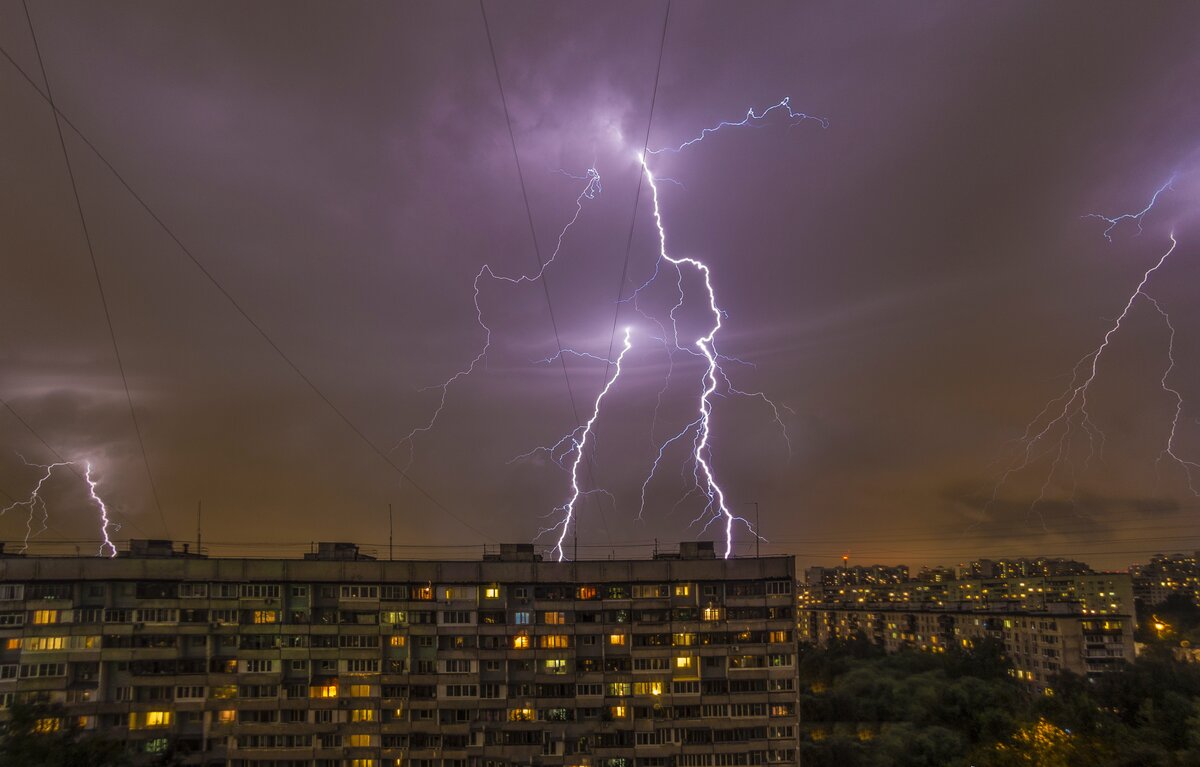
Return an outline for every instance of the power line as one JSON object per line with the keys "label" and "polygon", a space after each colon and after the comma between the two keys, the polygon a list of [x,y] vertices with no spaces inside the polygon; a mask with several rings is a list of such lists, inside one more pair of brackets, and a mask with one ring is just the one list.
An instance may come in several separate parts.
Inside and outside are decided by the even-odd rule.
{"label": "power line", "polygon": [[[8,401],[0,397],[0,404],[32,435],[40,442],[43,447],[79,479],[84,480],[84,475],[77,470],[74,462],[67,459],[57,450],[53,447],[33,428],[31,424],[14,409]],[[147,533],[143,530],[130,518],[115,509],[109,509],[109,513],[125,519],[121,524],[123,528],[127,524],[134,529],[148,537]]]}
{"label": "power line", "polygon": [[107,168],[130,195],[176,245],[181,252],[259,335],[276,354],[308,387],[369,449],[435,507],[464,526],[488,540],[494,540],[491,536],[452,511],[415,480],[372,441],[350,419],[299,367],[204,265],[118,171],[115,167],[66,115],[62,113],[31,77],[20,66],[9,52],[0,45],[0,52],[18,72],[51,107],[58,118],[72,130]]}
{"label": "power line", "polygon": [[123,385],[130,415],[157,511],[166,537],[170,538],[169,528],[161,505],[157,488],[149,462],[141,427],[135,409],[109,306],[94,247],[81,201],[79,190],[57,110],[54,103],[52,91],[26,0],[21,0],[46,90],[46,98],[52,110],[56,129],[93,271],[116,362]]}
{"label": "power line", "polygon": [[[580,416],[567,369],[566,360],[553,308],[547,280],[544,274],[544,264],[541,255],[516,143],[509,108],[498,65],[498,60],[483,0],[479,0],[479,4],[502,105],[523,201],[526,212],[535,255],[538,265],[550,319],[558,350],[558,354],[573,415],[577,429],[584,423]],[[605,530],[606,536],[611,541],[606,515],[600,500],[593,500],[593,506],[598,511]],[[584,457],[590,483],[594,484],[595,475],[591,457],[585,452]],[[608,357],[611,359],[611,344]],[[576,531],[579,524],[576,520]],[[607,381],[607,365],[605,379]]]}
{"label": "power line", "polygon": [[[611,360],[616,337],[621,303],[630,261],[632,244],[645,173],[639,169],[635,198],[621,275],[619,281],[609,348],[606,358]],[[671,0],[667,0],[660,42],[660,47],[648,117],[642,156],[647,152],[654,112],[660,80],[671,5]],[[610,362],[605,368],[604,381],[608,378]]]}

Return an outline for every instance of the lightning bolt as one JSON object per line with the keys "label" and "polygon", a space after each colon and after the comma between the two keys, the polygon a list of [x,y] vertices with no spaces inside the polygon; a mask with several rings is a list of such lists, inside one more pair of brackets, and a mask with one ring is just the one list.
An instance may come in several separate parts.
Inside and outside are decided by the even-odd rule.
{"label": "lightning bolt", "polygon": [[[1152,265],[1144,271],[1141,279],[1128,297],[1122,311],[1105,333],[1099,345],[1085,355],[1073,367],[1071,381],[1061,395],[1049,401],[1026,427],[1018,442],[1021,447],[1016,458],[1001,475],[985,508],[989,510],[1012,475],[1028,468],[1039,459],[1052,454],[1051,464],[1040,491],[1030,508],[1031,513],[1045,498],[1055,475],[1064,463],[1070,465],[1071,442],[1076,426],[1086,434],[1089,444],[1087,464],[1096,453],[1097,445],[1103,450],[1105,435],[1094,422],[1088,409],[1090,387],[1099,375],[1101,360],[1112,339],[1122,328],[1122,324],[1134,309],[1139,299],[1151,305],[1162,318],[1168,330],[1167,357],[1168,363],[1159,381],[1161,389],[1174,399],[1175,407],[1166,443],[1155,464],[1169,458],[1183,469],[1191,492],[1199,495],[1193,472],[1200,470],[1200,464],[1182,458],[1176,451],[1176,438],[1184,403],[1182,394],[1167,382],[1175,368],[1175,327],[1162,304],[1146,292],[1147,285],[1175,251],[1178,243],[1172,231],[1168,236],[1171,243]],[[1154,192],[1148,204],[1139,211],[1112,216],[1093,213],[1083,217],[1100,220],[1108,224],[1102,235],[1111,243],[1114,230],[1123,222],[1135,222],[1139,236],[1143,230],[1143,218],[1153,210],[1161,195],[1173,189],[1174,175]],[[1074,466],[1069,466],[1073,478],[1075,474]],[[1058,433],[1057,442],[1051,437]]]}
{"label": "lightning bolt", "polygon": [[632,346],[631,336],[632,328],[625,328],[623,348],[613,364],[613,373],[595,399],[592,414],[584,426],[580,427],[570,434],[571,451],[574,455],[570,470],[570,478],[571,494],[566,503],[553,511],[562,514],[562,520],[554,526],[540,532],[538,536],[560,529],[560,533],[552,550],[558,561],[563,561],[565,557],[564,542],[574,518],[575,506],[581,496],[585,494],[580,487],[578,474],[593,427],[599,417],[602,401],[620,376],[625,355]]}
{"label": "lightning bolt", "polygon": [[[795,111],[790,104],[790,97],[758,112],[752,107],[740,121],[722,121],[676,146],[650,150],[638,155],[637,159],[651,191],[654,220],[658,236],[658,255],[653,272],[627,299],[642,316],[648,316],[639,303],[640,294],[659,278],[663,263],[670,264],[676,271],[675,287],[677,298],[669,313],[671,333],[667,333],[661,322],[656,322],[663,331],[664,340],[669,334],[674,348],[704,359],[704,369],[694,419],[659,445],[650,469],[641,487],[638,519],[644,516],[648,489],[671,446],[691,435],[692,488],[684,498],[699,490],[705,498],[704,508],[694,522],[705,529],[716,523],[723,528],[726,559],[733,554],[734,529],[739,523],[758,538],[758,533],[747,520],[734,514],[713,468],[711,419],[714,397],[736,395],[760,400],[768,406],[782,432],[790,455],[791,443],[778,406],[762,392],[748,392],[733,386],[721,360],[750,364],[736,358],[722,356],[718,351],[716,339],[727,313],[718,306],[711,268],[698,258],[670,256],[660,201],[658,182],[665,179],[657,177],[648,164],[648,156],[681,152],[723,129],[747,126],[765,119],[774,112],[785,113],[794,126],[810,119],[827,129],[828,120]],[[705,334],[681,344],[677,313],[685,304],[684,267],[697,273],[703,280],[711,322]],[[673,369],[673,363],[668,372],[668,380],[659,394],[659,405]],[[672,349],[668,348],[668,357],[673,361]],[[659,411],[656,403],[655,422]]]}
{"label": "lightning bolt", "polygon": [[[49,510],[42,493],[44,486],[51,478],[56,468],[78,466],[77,461],[62,461],[49,464],[33,464],[21,457],[26,466],[40,469],[44,472],[35,484],[29,496],[24,500],[12,503],[0,510],[0,517],[17,508],[26,508],[28,512],[26,520],[26,532],[20,552],[28,551],[30,540],[48,529]],[[110,537],[110,527],[114,532],[121,527],[109,519],[107,506],[97,492],[97,484],[91,477],[91,462],[85,462],[85,471],[84,478],[89,488],[89,495],[100,511],[102,543],[98,553],[102,555],[107,549],[110,557],[116,557],[117,550]],[[35,522],[41,526],[38,530],[34,530]]]}
{"label": "lightning bolt", "polygon": [[554,252],[534,273],[511,276],[499,274],[487,263],[475,275],[473,283],[473,300],[477,323],[484,333],[484,344],[470,362],[439,384],[420,388],[420,392],[439,391],[437,406],[425,423],[414,428],[394,445],[391,452],[407,446],[408,452],[406,470],[411,464],[414,456],[413,445],[417,437],[433,429],[445,407],[451,386],[456,382],[470,375],[486,358],[492,344],[492,328],[486,323],[480,302],[481,284],[485,279],[514,286],[539,280],[559,256],[567,233],[579,218],[583,210],[584,200],[590,200],[602,192],[601,176],[594,166],[589,168],[584,176],[577,176],[564,171],[559,171],[569,178],[586,181],[575,201],[575,212],[559,234]]}

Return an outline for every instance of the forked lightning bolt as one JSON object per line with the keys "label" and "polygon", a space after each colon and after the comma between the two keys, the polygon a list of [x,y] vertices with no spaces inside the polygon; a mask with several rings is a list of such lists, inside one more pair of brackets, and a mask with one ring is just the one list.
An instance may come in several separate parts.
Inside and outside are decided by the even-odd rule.
{"label": "forked lightning bolt", "polygon": [[[37,481],[29,496],[24,500],[15,502],[0,510],[0,516],[20,507],[27,509],[26,531],[21,552],[26,552],[31,539],[48,529],[49,511],[42,493],[45,485],[50,480],[55,469],[77,466],[79,462],[71,461],[62,461],[45,465],[29,463],[22,458],[27,466],[40,469],[44,472]],[[100,529],[102,541],[98,554],[116,557],[117,550],[110,537],[110,530],[116,532],[120,526],[110,520],[107,506],[97,491],[97,483],[92,477],[92,467],[90,462],[85,462],[84,480],[88,486],[89,497],[98,508],[101,522]],[[41,526],[34,531],[35,523]]]}
{"label": "forked lightning bolt", "polygon": [[[1094,422],[1088,409],[1090,388],[1098,376],[1103,355],[1140,299],[1160,315],[1168,330],[1167,363],[1159,381],[1162,390],[1172,396],[1175,406],[1166,443],[1158,458],[1158,463],[1168,458],[1183,469],[1191,493],[1198,494],[1193,472],[1200,471],[1200,464],[1181,457],[1176,450],[1177,431],[1184,407],[1183,396],[1168,380],[1175,368],[1175,329],[1165,308],[1147,292],[1147,286],[1176,250],[1178,244],[1173,232],[1168,235],[1171,244],[1144,273],[1116,319],[1105,333],[1099,345],[1083,357],[1073,368],[1071,381],[1063,393],[1048,403],[1027,426],[1019,441],[1020,449],[1015,460],[1002,474],[985,509],[990,508],[1011,476],[1028,468],[1041,457],[1052,455],[1050,468],[1031,507],[1031,512],[1043,501],[1060,466],[1070,463],[1071,442],[1076,426],[1085,433],[1090,445],[1088,461],[1094,456],[1098,443],[1103,448],[1104,434]],[[1143,232],[1143,219],[1152,211],[1160,196],[1171,189],[1176,177],[1174,176],[1154,192],[1148,204],[1140,211],[1112,216],[1091,213],[1085,217],[1098,219],[1108,224],[1102,235],[1111,243],[1114,230],[1123,222],[1136,222],[1138,235]]]}
{"label": "forked lightning bolt", "polygon": [[622,350],[614,362],[612,375],[595,399],[592,415],[585,424],[568,435],[571,446],[566,455],[573,455],[569,471],[571,492],[567,502],[553,511],[562,515],[561,521],[553,526],[540,532],[539,536],[559,529],[559,535],[552,551],[558,561],[563,561],[565,557],[564,543],[570,527],[574,521],[576,503],[584,493],[579,484],[579,469],[584,457],[588,442],[593,433],[593,427],[599,416],[602,402],[620,376],[625,355],[632,346],[631,336],[632,328],[626,328],[624,332],[624,341]]}
{"label": "forked lightning bolt", "polygon": [[592,166],[583,177],[559,171],[570,178],[585,181],[585,185],[577,197],[575,212],[559,234],[554,252],[535,272],[514,277],[497,274],[489,264],[485,264],[476,275],[473,282],[473,299],[477,323],[484,333],[484,343],[478,352],[466,365],[441,383],[421,389],[422,392],[435,390],[439,392],[437,406],[424,424],[414,428],[393,447],[392,452],[403,446],[408,448],[408,465],[413,461],[413,443],[416,437],[432,430],[445,407],[450,387],[457,381],[470,375],[486,358],[492,344],[492,328],[486,323],[480,301],[481,284],[485,277],[493,281],[516,285],[534,282],[540,279],[559,256],[567,233],[581,215],[585,199],[592,199],[602,191],[600,173]]}
{"label": "forked lightning bolt", "polygon": [[[658,254],[653,273],[628,299],[642,316],[648,316],[639,303],[640,294],[658,279],[662,264],[667,263],[676,270],[677,300],[669,312],[671,330],[668,334],[661,321],[655,320],[674,348],[704,358],[705,364],[694,419],[659,445],[651,467],[642,485],[639,518],[645,513],[647,491],[670,447],[691,435],[690,461],[692,465],[693,491],[699,489],[706,501],[698,521],[706,529],[714,523],[722,526],[725,542],[724,557],[732,556],[736,524],[744,525],[755,537],[759,535],[746,520],[734,514],[713,467],[711,418],[715,396],[735,395],[759,399],[769,406],[790,450],[791,446],[778,406],[762,392],[748,392],[734,387],[720,362],[725,359],[741,363],[737,358],[724,357],[717,350],[716,340],[726,314],[718,305],[711,267],[694,257],[675,257],[669,254],[659,194],[658,179],[648,165],[648,156],[680,152],[701,142],[707,137],[726,128],[742,127],[764,119],[777,110],[798,124],[808,119],[828,128],[827,120],[794,111],[786,98],[758,113],[752,107],[741,121],[723,121],[674,147],[650,150],[636,157],[652,194],[654,220],[657,232]],[[696,272],[702,278],[711,322],[703,335],[681,343],[677,313],[685,304],[684,267]],[[669,377],[674,369],[672,364],[668,372]]]}

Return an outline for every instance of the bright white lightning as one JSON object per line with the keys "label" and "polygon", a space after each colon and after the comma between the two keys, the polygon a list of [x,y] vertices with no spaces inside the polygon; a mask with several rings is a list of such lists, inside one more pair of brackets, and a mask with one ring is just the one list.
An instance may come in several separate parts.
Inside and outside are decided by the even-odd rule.
{"label": "bright white lightning", "polygon": [[[101,519],[101,533],[103,541],[98,553],[103,554],[107,548],[110,557],[117,556],[117,550],[109,535],[110,521],[106,504],[97,492],[97,483],[92,477],[92,466],[90,461],[85,463],[85,481],[89,488],[89,495],[100,511]],[[119,529],[118,525],[113,529]]]}
{"label": "bright white lightning", "polygon": [[[15,502],[0,510],[0,516],[18,507],[24,507],[29,511],[26,520],[26,532],[21,550],[22,554],[27,550],[31,539],[48,529],[49,511],[41,492],[57,468],[77,466],[79,462],[71,461],[62,461],[44,465],[30,463],[22,458],[27,466],[39,468],[44,471],[28,497],[24,500]],[[98,554],[104,554],[107,548],[110,557],[116,557],[117,551],[110,537],[110,528],[114,531],[119,530],[119,525],[110,521],[107,506],[97,492],[97,483],[91,478],[91,463],[86,461],[84,479],[89,488],[89,496],[99,509],[101,518],[101,525],[100,529],[103,540]],[[35,520],[40,524],[40,529],[34,530]]]}
{"label": "bright white lightning", "polygon": [[631,335],[632,329],[627,327],[625,331],[623,348],[614,363],[612,375],[595,399],[592,415],[584,426],[580,427],[570,434],[571,450],[574,455],[570,470],[571,495],[567,502],[554,511],[562,513],[562,520],[552,528],[542,531],[542,534],[561,528],[559,536],[552,550],[558,561],[563,561],[565,557],[564,543],[570,527],[574,521],[575,506],[581,496],[585,494],[580,488],[578,474],[593,427],[600,414],[601,403],[621,374],[623,359],[632,346]]}
{"label": "bright white lightning", "polygon": [[535,272],[514,277],[498,274],[486,263],[475,276],[473,283],[473,300],[477,323],[484,332],[484,342],[478,353],[462,368],[441,383],[420,389],[421,392],[438,390],[440,394],[436,408],[424,424],[414,428],[393,446],[392,452],[405,445],[408,449],[408,465],[413,461],[413,443],[416,437],[433,429],[445,407],[450,387],[457,381],[470,375],[486,358],[491,346],[492,330],[485,321],[480,303],[481,283],[485,276],[494,281],[517,285],[534,282],[541,278],[560,253],[567,233],[580,217],[585,199],[592,199],[602,191],[601,178],[595,167],[590,167],[582,178],[560,170],[566,176],[586,182],[576,199],[576,208],[574,214],[561,231],[552,254]]}

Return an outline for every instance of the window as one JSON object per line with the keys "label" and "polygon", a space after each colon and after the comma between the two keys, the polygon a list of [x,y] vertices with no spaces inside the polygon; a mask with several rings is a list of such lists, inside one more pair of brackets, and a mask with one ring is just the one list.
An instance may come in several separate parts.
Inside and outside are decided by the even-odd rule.
{"label": "window", "polygon": [[36,610],[33,614],[33,625],[43,625],[58,624],[60,617],[60,610]]}
{"label": "window", "polygon": [[356,674],[379,673],[380,667],[380,661],[377,659],[349,659],[345,661],[347,673]]}
{"label": "window", "polygon": [[611,697],[627,696],[631,694],[633,685],[629,682],[608,682],[607,687],[606,694]]}
{"label": "window", "polygon": [[547,649],[563,649],[569,647],[569,637],[566,635],[544,635],[539,637],[539,647]]}
{"label": "window", "polygon": [[380,614],[380,623],[384,625],[402,625],[407,623],[407,615],[406,611],[382,611]]}
{"label": "window", "polygon": [[675,659],[675,667],[679,670],[694,670],[696,666],[696,658],[692,656],[677,656]]}
{"label": "window", "polygon": [[426,585],[424,586],[417,586],[412,591],[412,599],[419,601],[433,601],[434,597],[434,591],[432,585]]}
{"label": "window", "polygon": [[530,623],[531,613],[527,611],[519,611],[514,613],[514,624],[519,625],[527,625]]}
{"label": "window", "polygon": [[473,616],[471,611],[442,611],[440,614],[440,623],[444,625],[469,625],[473,623]]}
{"label": "window", "polygon": [[500,599],[500,587],[493,585],[485,587],[484,592],[484,597],[487,599]]}
{"label": "window", "polygon": [[609,635],[608,639],[608,643],[613,646],[623,646],[627,644],[627,636],[622,633],[614,633]]}
{"label": "window", "polygon": [[591,585],[582,585],[577,588],[576,598],[580,600],[590,600],[598,598],[598,591],[596,587]]}
{"label": "window", "polygon": [[613,719],[623,719],[628,718],[628,707],[622,704],[609,706],[608,710],[609,716]]}
{"label": "window", "polygon": [[208,598],[208,583],[180,583],[178,589],[179,598]]}
{"label": "window", "polygon": [[397,634],[389,636],[389,646],[394,647],[405,647],[407,643],[406,640],[406,636]]}
{"label": "window", "polygon": [[543,613],[543,623],[547,625],[564,625],[566,622],[566,613],[559,611],[547,611]]}
{"label": "window", "polygon": [[703,609],[701,615],[703,621],[710,622],[720,621],[723,617],[723,608],[710,606]]}
{"label": "window", "polygon": [[24,598],[24,584],[5,584],[0,586],[0,601],[9,601],[20,600]]}
{"label": "window", "polygon": [[471,684],[465,684],[461,685],[447,685],[445,688],[445,696],[449,698],[458,697],[478,697],[479,690],[477,685]]}
{"label": "window", "polygon": [[372,722],[376,721],[376,711],[373,709],[354,709],[350,711],[350,722]]}
{"label": "window", "polygon": [[685,597],[690,596],[691,590],[691,584],[676,584],[673,591],[675,597]]}
{"label": "window", "polygon": [[25,624],[25,614],[20,612],[8,612],[4,613],[0,613],[0,626],[20,626]]}
{"label": "window", "polygon": [[310,689],[309,698],[336,698],[338,694],[337,684],[329,684],[313,686]]}
{"label": "window", "polygon": [[275,610],[256,610],[252,612],[252,622],[255,624],[273,624],[279,622],[279,612]]}
{"label": "window", "polygon": [[544,661],[544,668],[547,673],[560,674],[566,674],[569,668],[569,662],[565,659],[558,658],[556,659],[548,659]]}
{"label": "window", "polygon": [[515,708],[508,711],[508,720],[515,722],[529,722],[535,720],[535,713],[533,708]]}
{"label": "window", "polygon": [[527,634],[521,633],[512,637],[512,645],[513,649],[528,649],[530,646],[530,639]]}
{"label": "window", "polygon": [[240,597],[250,599],[278,599],[280,595],[280,587],[277,585],[259,584],[242,584],[240,587]]}
{"label": "window", "polygon": [[342,585],[340,591],[340,599],[376,600],[379,598],[379,587],[372,585]]}

